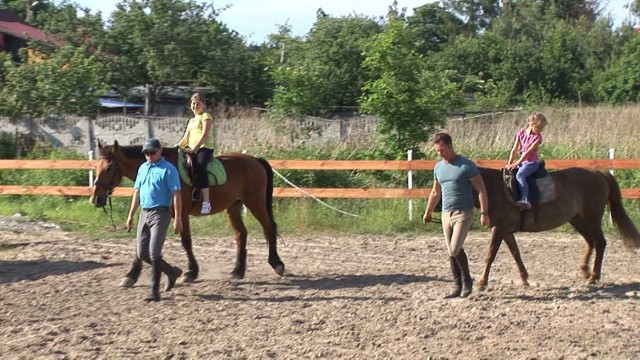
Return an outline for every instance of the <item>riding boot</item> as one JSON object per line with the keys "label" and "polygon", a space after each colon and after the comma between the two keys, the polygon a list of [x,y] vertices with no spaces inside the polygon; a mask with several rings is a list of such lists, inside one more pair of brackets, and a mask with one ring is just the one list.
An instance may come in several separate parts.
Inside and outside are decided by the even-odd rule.
{"label": "riding boot", "polygon": [[159,285],[160,287],[160,280],[162,272],[162,259],[152,259],[151,262],[152,274],[151,278],[152,284],[152,290],[145,300],[149,302],[153,301],[156,302],[160,300]]}
{"label": "riding boot", "polygon": [[469,296],[472,292],[473,280],[471,277],[469,268],[468,259],[466,254],[462,248],[456,259],[459,265],[461,270],[462,284],[462,290],[460,296],[464,298]]}
{"label": "riding boot", "polygon": [[451,298],[455,298],[460,296],[462,290],[462,286],[461,273],[459,265],[454,257],[450,257],[450,264],[451,272],[453,276],[454,280],[454,287],[452,291],[444,297],[446,299]]}
{"label": "riding boot", "polygon": [[172,266],[165,261],[161,259],[162,272],[167,275],[167,281],[164,291],[170,291],[175,285],[177,280],[182,274],[183,270],[176,266]]}

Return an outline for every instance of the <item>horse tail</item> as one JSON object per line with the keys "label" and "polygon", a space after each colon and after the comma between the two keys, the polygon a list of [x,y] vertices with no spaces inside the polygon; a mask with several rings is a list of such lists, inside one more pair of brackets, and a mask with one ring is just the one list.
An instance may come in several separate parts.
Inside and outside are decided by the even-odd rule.
{"label": "horse tail", "polygon": [[609,184],[609,204],[612,220],[627,247],[634,248],[640,248],[640,234],[632,220],[630,219],[625,210],[622,203],[622,197],[619,185],[615,178],[609,172],[602,172]]}
{"label": "horse tail", "polygon": [[279,237],[277,230],[277,226],[273,212],[273,197],[274,179],[273,181],[274,174],[273,170],[271,166],[267,160],[263,158],[256,158],[258,162],[262,165],[265,170],[267,176],[266,197],[266,209],[271,223],[274,229],[275,234]]}

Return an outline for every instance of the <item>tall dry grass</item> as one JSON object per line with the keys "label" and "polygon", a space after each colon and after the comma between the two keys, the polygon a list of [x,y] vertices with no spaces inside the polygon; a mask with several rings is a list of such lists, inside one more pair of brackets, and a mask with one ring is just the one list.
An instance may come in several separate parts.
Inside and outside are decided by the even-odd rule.
{"label": "tall dry grass", "polygon": [[489,154],[508,153],[513,143],[516,131],[526,125],[529,114],[534,111],[540,111],[544,113],[549,123],[543,132],[543,144],[541,154],[563,159],[582,158],[607,158],[609,148],[614,148],[616,158],[640,158],[640,148],[638,141],[640,134],[640,106],[636,105],[614,107],[608,106],[573,108],[553,108],[549,107],[528,111],[522,111],[475,117],[450,119],[444,129],[452,135],[457,149],[474,158],[483,158]]}
{"label": "tall dry grass", "polygon": [[[457,151],[475,159],[506,157],[513,143],[516,131],[526,124],[528,115],[535,110],[545,113],[549,123],[543,132],[544,143],[540,150],[543,157],[567,159],[576,158],[607,158],[609,148],[614,148],[616,158],[640,158],[640,147],[637,140],[640,135],[640,105],[624,105],[626,106],[568,107],[564,108],[550,107],[484,115],[450,118],[441,130],[452,134]],[[220,146],[220,151],[231,151],[246,150],[252,153],[260,153],[269,148],[289,149],[301,145],[312,147],[340,149],[339,153],[344,153],[345,149],[356,151],[370,150],[383,146],[375,131],[376,121],[370,117],[355,117],[348,119],[333,119],[307,118],[302,121],[293,119],[281,120],[272,119],[263,109],[237,109],[228,107],[215,109],[215,119],[221,119],[218,125]],[[430,144],[423,144],[422,150],[433,156]]]}

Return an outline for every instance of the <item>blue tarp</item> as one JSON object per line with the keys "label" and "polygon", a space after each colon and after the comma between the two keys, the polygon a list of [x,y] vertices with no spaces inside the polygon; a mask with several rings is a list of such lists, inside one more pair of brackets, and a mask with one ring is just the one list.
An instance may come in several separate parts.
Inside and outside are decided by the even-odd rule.
{"label": "blue tarp", "polygon": [[120,108],[124,107],[131,108],[144,108],[144,105],[132,103],[127,103],[120,101],[103,98],[99,98],[99,102],[101,107],[112,108]]}

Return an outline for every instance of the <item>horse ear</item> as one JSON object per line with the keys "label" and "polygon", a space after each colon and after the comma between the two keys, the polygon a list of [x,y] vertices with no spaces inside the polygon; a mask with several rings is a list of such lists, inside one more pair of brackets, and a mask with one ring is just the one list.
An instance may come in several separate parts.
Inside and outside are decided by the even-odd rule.
{"label": "horse ear", "polygon": [[112,147],[112,151],[113,153],[118,152],[119,152],[120,149],[118,148],[120,147],[117,141],[118,140],[115,140],[113,145]]}
{"label": "horse ear", "polygon": [[95,145],[99,150],[102,149],[103,146],[102,145],[100,141],[98,141],[100,140],[96,138],[95,141]]}

